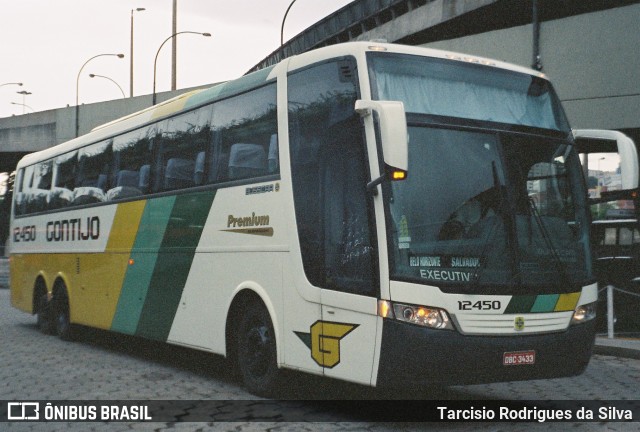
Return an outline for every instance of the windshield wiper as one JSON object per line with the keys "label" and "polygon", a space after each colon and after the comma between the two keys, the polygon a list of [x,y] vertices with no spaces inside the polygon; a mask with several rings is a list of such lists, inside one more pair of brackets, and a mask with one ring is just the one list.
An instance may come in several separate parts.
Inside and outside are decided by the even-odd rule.
{"label": "windshield wiper", "polygon": [[564,283],[569,284],[570,280],[565,264],[562,261],[559,255],[543,222],[537,205],[532,197],[528,197],[529,207],[539,229],[542,237],[553,258],[553,260]]}
{"label": "windshield wiper", "polygon": [[[493,188],[497,195],[497,202],[495,206],[496,212],[501,216],[505,228],[511,227],[512,230],[515,223],[510,216],[511,212],[505,206],[505,189],[500,183],[496,162],[492,160],[491,164],[493,179]],[[489,250],[489,245],[492,244],[498,224],[498,220],[496,218],[483,245],[479,259],[479,263],[472,276],[474,290],[479,284],[481,278],[486,266],[486,261]],[[505,237],[507,251],[512,252],[513,258],[511,263],[513,276],[509,279],[511,283],[518,278],[520,273],[516,271],[515,261],[518,261],[516,248],[512,247],[511,235],[507,234]]]}

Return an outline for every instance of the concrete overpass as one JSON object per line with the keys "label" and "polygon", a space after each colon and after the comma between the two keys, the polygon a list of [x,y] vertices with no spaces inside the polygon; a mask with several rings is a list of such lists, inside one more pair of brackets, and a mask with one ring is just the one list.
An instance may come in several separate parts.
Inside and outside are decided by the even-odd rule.
{"label": "concrete overpass", "polygon": [[[29,153],[45,149],[69,140],[75,137],[75,129],[76,107],[74,106],[9,117],[0,119],[0,172],[11,172],[20,158]],[[131,98],[88,104],[79,105],[79,134],[84,134],[97,126],[148,107],[152,105],[152,95],[144,95]],[[159,93],[156,98],[158,103],[199,87]]]}
{"label": "concrete overpass", "polygon": [[[495,0],[355,0],[290,40],[256,65],[252,70],[259,69],[289,56],[317,47],[352,40],[385,39],[390,42],[427,46],[494,58],[530,67],[535,61],[552,78],[574,128],[601,128],[621,130],[640,142],[640,47],[640,33],[636,30],[640,19],[640,0]],[[0,172],[11,171],[22,155],[58,144],[75,136],[75,106],[58,109],[0,119]],[[80,134],[85,133],[98,125],[147,107],[151,104],[151,95],[79,106]],[[189,89],[159,94],[158,101],[163,101]],[[533,25],[533,1],[538,5],[539,26]]]}

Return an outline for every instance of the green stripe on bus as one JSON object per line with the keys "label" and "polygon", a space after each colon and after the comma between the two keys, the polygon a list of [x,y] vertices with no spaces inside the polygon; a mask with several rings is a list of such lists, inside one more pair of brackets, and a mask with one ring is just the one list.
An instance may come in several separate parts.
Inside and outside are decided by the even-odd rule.
{"label": "green stripe on bus", "polygon": [[539,312],[539,313],[546,312],[553,312],[557,302],[560,295],[558,294],[552,294],[550,295],[538,295],[534,304],[532,307],[530,312],[534,313]]}
{"label": "green stripe on bus", "polygon": [[130,257],[132,261],[127,270],[120,295],[116,311],[111,326],[112,330],[128,334],[134,334],[136,330],[156,263],[159,249],[175,202],[175,196],[148,200],[144,210]]}
{"label": "green stripe on bus", "polygon": [[148,291],[136,331],[136,335],[162,341],[166,340],[170,331],[201,235],[215,195],[215,190],[206,192],[177,195],[162,242]]}
{"label": "green stripe on bus", "polygon": [[504,313],[506,314],[517,313],[527,313],[531,311],[531,309],[535,302],[537,296],[514,296],[509,303]]}

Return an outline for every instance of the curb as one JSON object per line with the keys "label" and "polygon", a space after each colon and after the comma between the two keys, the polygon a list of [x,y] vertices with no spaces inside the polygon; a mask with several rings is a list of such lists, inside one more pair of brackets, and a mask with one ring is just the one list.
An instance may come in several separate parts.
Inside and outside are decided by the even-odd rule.
{"label": "curb", "polygon": [[595,345],[593,349],[593,353],[596,354],[603,355],[620,357],[633,359],[640,360],[640,351],[635,349],[620,347],[613,346]]}

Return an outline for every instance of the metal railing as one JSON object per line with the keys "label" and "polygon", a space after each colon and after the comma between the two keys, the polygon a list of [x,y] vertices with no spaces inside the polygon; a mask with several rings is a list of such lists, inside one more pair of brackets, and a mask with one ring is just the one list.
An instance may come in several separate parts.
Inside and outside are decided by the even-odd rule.
{"label": "metal railing", "polygon": [[[614,338],[616,318],[614,307],[614,291],[616,291],[632,298],[632,301],[637,300],[640,304],[640,294],[636,293],[608,284],[603,288],[599,290],[599,294],[606,290],[607,308],[607,338],[612,339]],[[634,281],[638,281],[637,277]]]}

